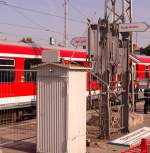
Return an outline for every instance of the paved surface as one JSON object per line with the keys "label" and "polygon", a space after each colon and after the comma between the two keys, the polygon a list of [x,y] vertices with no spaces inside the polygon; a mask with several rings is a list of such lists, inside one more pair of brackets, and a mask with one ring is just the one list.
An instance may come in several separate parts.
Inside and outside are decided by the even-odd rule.
{"label": "paved surface", "polygon": [[[36,136],[36,120],[34,119],[30,120],[20,122],[12,123],[8,124],[4,124],[0,125],[0,145],[4,147],[2,147],[0,149],[0,153],[35,153],[36,151],[36,142],[35,144]],[[27,139],[28,138],[30,139]]]}
{"label": "paved surface", "polygon": [[[114,145],[112,145],[108,144],[106,140],[101,140],[97,139],[97,134],[96,134],[98,129],[95,127],[90,126],[87,128],[91,128],[92,130],[92,131],[89,136],[91,139],[91,143],[89,147],[87,147],[87,153],[121,153],[122,149],[123,150],[128,148],[120,146]],[[27,140],[23,140],[12,144],[6,145],[0,148],[0,153],[36,153],[36,137],[34,137]],[[30,133],[35,132],[35,128],[37,128],[32,124],[30,125],[28,121],[27,124],[21,125],[20,128],[16,128],[16,126],[13,130],[13,132],[11,132],[11,128],[5,129],[5,134],[3,136],[2,133],[4,134],[4,132],[1,128],[0,131],[0,140],[1,142],[1,138],[5,138],[5,140],[9,138],[10,139],[15,137],[10,134],[14,133],[14,130],[16,130],[16,135],[18,132],[17,140],[21,135],[24,136]],[[144,122],[138,126],[132,127],[131,131],[132,131],[145,126],[150,127],[150,114],[146,115],[144,115]],[[137,113],[142,114],[143,114],[143,104],[141,104],[138,106]],[[116,136],[119,137],[119,135]],[[17,131],[19,130],[20,132]],[[31,130],[32,128],[32,132]]]}
{"label": "paved surface", "polygon": [[[125,147],[116,145],[112,145],[107,143],[109,141],[105,140],[102,140],[96,139],[95,135],[93,138],[92,136],[92,141],[90,147],[87,147],[87,153],[122,153],[120,152],[129,148],[127,147]],[[145,115],[145,113],[144,115],[143,112],[143,103],[139,103],[137,107],[137,112],[138,114],[143,114],[144,118],[144,120],[142,124],[139,124],[135,126],[130,128],[130,130],[131,132],[140,128],[145,127],[150,127],[150,113]],[[97,131],[97,129],[93,127],[93,134],[94,136]],[[119,134],[118,133],[117,137],[115,136],[113,137],[119,138],[120,137],[122,136],[121,133],[119,137]]]}
{"label": "paved surface", "polygon": [[0,153],[36,153],[36,139],[35,137],[27,140],[23,140],[12,144],[6,145],[6,146],[1,148],[0,151]]}

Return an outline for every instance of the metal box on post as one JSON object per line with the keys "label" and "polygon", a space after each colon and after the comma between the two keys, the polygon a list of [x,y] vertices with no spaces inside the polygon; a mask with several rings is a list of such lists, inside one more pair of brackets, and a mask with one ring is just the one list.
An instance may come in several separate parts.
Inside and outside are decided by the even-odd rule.
{"label": "metal box on post", "polygon": [[66,66],[59,64],[44,64],[38,67],[37,82],[37,121],[37,152],[40,153],[86,153],[86,69],[82,67],[70,66],[71,65]]}

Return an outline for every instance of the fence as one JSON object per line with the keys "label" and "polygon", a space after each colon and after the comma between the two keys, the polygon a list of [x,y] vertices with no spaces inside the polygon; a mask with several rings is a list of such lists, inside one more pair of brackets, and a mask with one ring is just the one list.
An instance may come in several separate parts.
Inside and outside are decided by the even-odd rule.
{"label": "fence", "polygon": [[30,138],[36,136],[36,83],[35,85],[36,77],[36,71],[23,70],[7,69],[0,69],[0,146],[14,142]]}
{"label": "fence", "polygon": [[[0,146],[10,143],[24,139],[27,139],[32,137],[36,137],[36,84],[36,71],[26,70],[4,69],[0,69]],[[119,129],[122,122],[121,118],[114,119],[114,116],[120,115],[122,111],[122,107],[118,107],[118,105],[117,104],[117,108],[113,109],[111,113],[112,117],[112,127],[116,128],[117,126]],[[143,91],[140,92],[143,98]],[[136,91],[135,94],[137,94]]]}

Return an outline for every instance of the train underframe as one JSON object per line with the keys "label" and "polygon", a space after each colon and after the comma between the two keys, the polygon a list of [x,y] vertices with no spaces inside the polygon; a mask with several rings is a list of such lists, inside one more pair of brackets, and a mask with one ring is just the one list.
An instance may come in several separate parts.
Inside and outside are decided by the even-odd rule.
{"label": "train underframe", "polygon": [[0,108],[0,124],[4,124],[14,122],[26,120],[36,118],[36,105],[35,103],[31,105],[21,106],[22,107],[17,106],[11,107],[6,106],[8,107],[4,106],[6,107],[2,106]]}

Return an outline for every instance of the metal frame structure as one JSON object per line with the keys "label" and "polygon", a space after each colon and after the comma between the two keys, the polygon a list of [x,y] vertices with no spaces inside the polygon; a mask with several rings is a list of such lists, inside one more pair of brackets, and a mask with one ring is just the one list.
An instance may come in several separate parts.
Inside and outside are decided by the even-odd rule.
{"label": "metal frame structure", "polygon": [[105,5],[104,18],[108,20],[112,23],[114,24],[117,23],[121,22],[122,23],[131,23],[132,21],[132,0],[120,0],[122,1],[118,0],[105,0]]}
{"label": "metal frame structure", "polygon": [[[129,76],[128,71],[128,58],[129,46],[131,42],[131,37],[129,37],[129,33],[124,33],[120,34],[118,30],[118,23],[132,22],[131,11],[131,0],[122,0],[120,6],[118,3],[121,1],[113,0],[105,0],[105,4],[104,19],[99,19],[98,24],[91,24],[88,31],[89,37],[89,56],[94,60],[90,62],[96,63],[94,68],[96,68],[92,71],[92,75],[96,77],[102,88],[98,99],[99,105],[99,115],[100,123],[99,127],[100,131],[100,138],[110,138],[111,134],[112,133],[121,131],[128,132],[128,116],[129,114],[128,95]],[[122,80],[117,79],[114,86],[112,86],[114,74],[121,74]]]}

